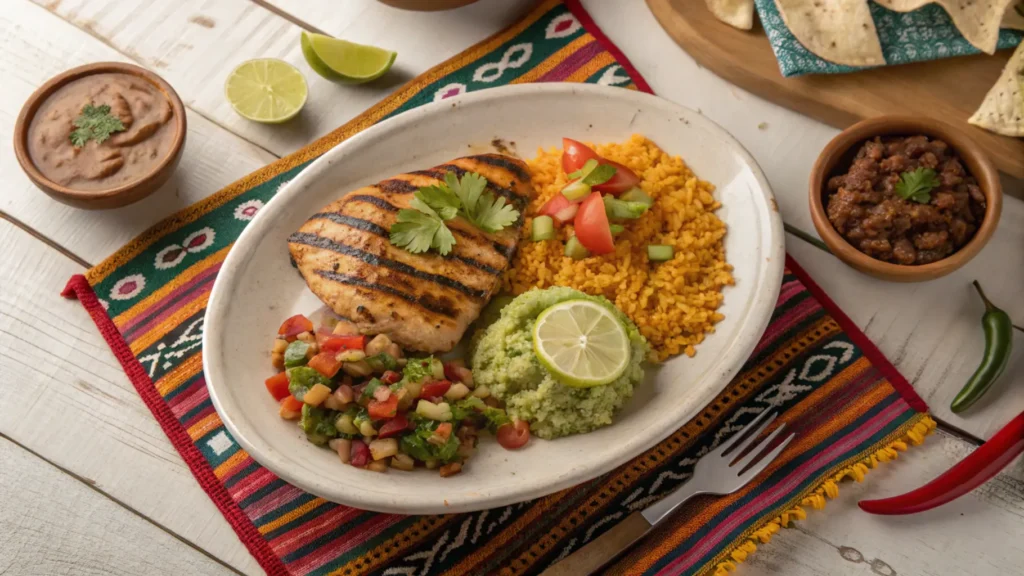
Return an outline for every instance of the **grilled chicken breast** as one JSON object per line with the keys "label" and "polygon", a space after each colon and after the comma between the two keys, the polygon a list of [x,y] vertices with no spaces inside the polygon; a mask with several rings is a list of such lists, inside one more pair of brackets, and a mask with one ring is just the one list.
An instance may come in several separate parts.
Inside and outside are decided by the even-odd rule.
{"label": "grilled chicken breast", "polygon": [[[353,323],[362,334],[384,334],[404,348],[426,352],[446,352],[454,346],[500,286],[502,273],[506,270],[515,251],[526,206],[533,192],[525,162],[496,153],[459,158],[434,168],[401,175],[351,192],[318,212],[288,239],[291,255],[311,290],[334,312]],[[454,172],[461,178],[466,172],[475,172],[487,179],[487,192],[503,197],[522,214],[517,223],[494,234],[484,232],[460,217],[446,222],[457,241],[450,254],[442,256],[432,251],[416,255],[390,244],[389,231],[400,209],[408,208],[417,188],[442,183],[447,172]]]}

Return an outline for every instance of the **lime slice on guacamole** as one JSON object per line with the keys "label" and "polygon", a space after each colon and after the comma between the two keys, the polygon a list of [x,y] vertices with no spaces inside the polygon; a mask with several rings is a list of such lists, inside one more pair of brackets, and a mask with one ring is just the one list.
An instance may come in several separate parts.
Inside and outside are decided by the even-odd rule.
{"label": "lime slice on guacamole", "polygon": [[389,70],[396,59],[397,53],[373,46],[363,45],[315,33],[301,32],[301,46],[304,57],[311,68],[326,79],[338,82],[363,83],[379,78]]}
{"label": "lime slice on guacamole", "polygon": [[615,314],[604,305],[588,300],[570,300],[552,306],[541,313],[535,322],[533,334],[533,346],[539,362],[561,382],[568,386],[584,388],[608,384],[621,376],[628,367],[631,357],[630,341],[625,327]]}

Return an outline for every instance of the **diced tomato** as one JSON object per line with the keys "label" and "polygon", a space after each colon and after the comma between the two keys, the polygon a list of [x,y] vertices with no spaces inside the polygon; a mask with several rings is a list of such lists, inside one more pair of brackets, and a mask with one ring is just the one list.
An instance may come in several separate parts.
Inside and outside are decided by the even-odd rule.
{"label": "diced tomato", "polygon": [[580,243],[593,254],[597,255],[610,253],[614,251],[613,237],[611,231],[604,204],[600,194],[592,193],[583,203],[574,221],[574,230]]}
{"label": "diced tomato", "polygon": [[517,449],[526,444],[530,437],[529,424],[525,421],[518,420],[513,423],[506,424],[497,429],[497,439],[500,445],[509,450]]}
{"label": "diced tomato", "polygon": [[447,440],[450,436],[452,431],[452,424],[449,422],[441,422],[434,431],[434,435],[443,440]]}
{"label": "diced tomato", "polygon": [[284,408],[284,409],[297,412],[302,410],[303,402],[290,395],[282,400],[281,399],[281,404]]}
{"label": "diced tomato", "polygon": [[371,454],[368,445],[362,440],[354,439],[356,440],[352,440],[349,463],[354,466],[358,467],[362,467],[369,463],[371,458]]}
{"label": "diced tomato", "polygon": [[331,335],[320,342],[318,337],[319,346],[322,351],[336,353],[343,350],[364,350],[366,342],[366,335]]}
{"label": "diced tomato", "polygon": [[568,138],[563,138],[563,144],[562,167],[565,173],[569,174],[581,169],[588,160],[593,159],[601,161],[600,157],[594,150],[582,143]]}
{"label": "diced tomato", "polygon": [[419,396],[421,398],[431,398],[443,396],[449,389],[452,383],[447,380],[440,380],[424,384],[421,388]]}
{"label": "diced tomato", "polygon": [[392,418],[397,415],[398,399],[396,395],[391,394],[386,401],[374,400],[370,402],[367,408],[370,418],[374,420]]}
{"label": "diced tomato", "polygon": [[289,380],[286,372],[281,372],[265,380],[265,386],[274,399],[278,401],[291,395],[288,388]]}
{"label": "diced tomato", "polygon": [[332,352],[322,352],[317,354],[308,361],[308,366],[314,369],[327,378],[333,378],[341,368],[342,363],[335,358],[336,354]]}
{"label": "diced tomato", "polygon": [[402,379],[402,375],[399,373],[394,371],[388,370],[380,377],[381,381],[388,385],[396,383]]}
{"label": "diced tomato", "polygon": [[563,210],[571,206],[572,204],[565,196],[560,193],[557,193],[539,210],[538,215],[542,215],[553,216]]}
{"label": "diced tomato", "polygon": [[278,334],[290,342],[295,340],[296,336],[304,332],[311,332],[313,329],[313,324],[305,315],[298,314],[286,319],[279,328]]}
{"label": "diced tomato", "polygon": [[607,182],[592,187],[592,191],[606,193],[617,196],[637,186],[641,181],[639,177],[627,167],[614,161],[602,159],[600,163],[612,166],[617,169],[615,173]]}
{"label": "diced tomato", "polygon": [[382,425],[378,433],[378,438],[386,438],[398,435],[405,431],[409,428],[409,421],[405,414],[399,412],[395,417],[388,420]]}

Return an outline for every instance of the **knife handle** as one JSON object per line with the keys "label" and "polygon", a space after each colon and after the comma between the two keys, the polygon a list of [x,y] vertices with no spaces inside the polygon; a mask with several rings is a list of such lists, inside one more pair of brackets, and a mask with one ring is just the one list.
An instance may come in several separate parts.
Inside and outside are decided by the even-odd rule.
{"label": "knife handle", "polygon": [[540,576],[582,576],[594,573],[627,549],[635,542],[645,535],[651,526],[640,512],[634,512],[603,534],[569,556],[559,561],[542,572]]}

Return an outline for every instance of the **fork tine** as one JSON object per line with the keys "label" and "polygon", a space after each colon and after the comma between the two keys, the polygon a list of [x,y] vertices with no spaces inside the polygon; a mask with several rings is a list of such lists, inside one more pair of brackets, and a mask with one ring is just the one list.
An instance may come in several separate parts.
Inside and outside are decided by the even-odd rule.
{"label": "fork tine", "polygon": [[[727,453],[731,451],[733,447],[740,439],[745,437],[749,431],[763,419],[771,413],[770,409],[762,412],[752,421],[739,431],[734,434],[717,448],[712,452],[723,456]],[[769,423],[774,420],[776,414],[772,414],[768,422]]]}
{"label": "fork tine", "polygon": [[735,455],[730,459],[730,464],[734,463],[742,455],[756,445],[759,437],[774,421],[779,413],[773,413],[769,418],[759,425],[751,432],[747,432],[753,428],[753,423],[747,426],[743,433],[746,437],[733,449],[729,451]]}
{"label": "fork tine", "polygon": [[[792,433],[775,448],[756,463],[748,470],[740,475],[739,479],[742,484],[746,484],[771,464],[783,451],[794,438],[796,434]],[[772,437],[768,440],[773,440],[776,433],[783,428],[781,426],[780,429],[773,432]]]}
{"label": "fork tine", "polygon": [[775,438],[779,436],[786,427],[786,423],[782,423],[779,427],[766,437],[764,440],[759,442],[755,445],[751,444],[747,453],[740,459],[732,464],[732,468],[736,470],[739,475],[743,470],[754,462],[758,455],[762,452],[764,448],[771,445]]}

